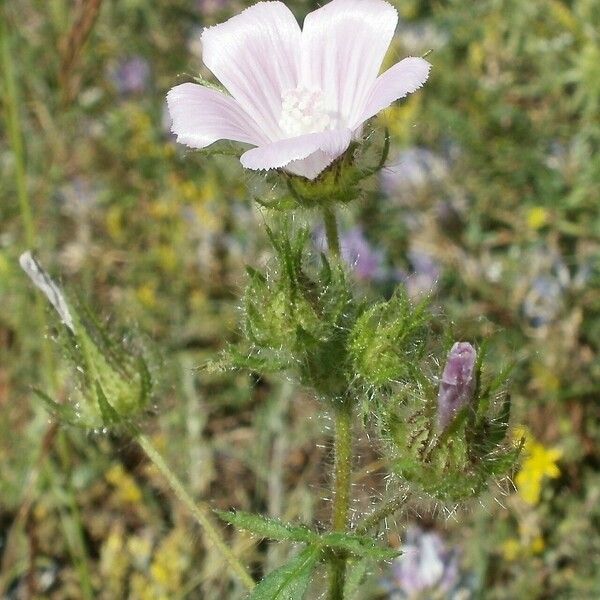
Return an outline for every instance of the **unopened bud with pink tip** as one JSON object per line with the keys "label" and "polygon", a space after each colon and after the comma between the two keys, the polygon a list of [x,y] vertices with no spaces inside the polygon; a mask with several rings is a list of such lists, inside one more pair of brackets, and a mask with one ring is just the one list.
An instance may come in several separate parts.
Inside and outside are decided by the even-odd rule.
{"label": "unopened bud with pink tip", "polygon": [[471,403],[475,392],[476,382],[475,368],[477,355],[474,347],[469,342],[456,342],[451,349],[441,378],[438,395],[438,426],[440,430],[446,429],[454,419],[460,410]]}

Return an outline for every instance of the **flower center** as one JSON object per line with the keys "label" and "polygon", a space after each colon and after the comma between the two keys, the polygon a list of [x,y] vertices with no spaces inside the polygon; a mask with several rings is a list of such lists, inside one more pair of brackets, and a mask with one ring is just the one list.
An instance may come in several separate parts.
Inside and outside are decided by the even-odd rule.
{"label": "flower center", "polygon": [[279,124],[284,134],[291,137],[312,133],[321,132],[333,128],[334,120],[331,115],[326,111],[322,91],[298,87],[297,88],[284,91],[282,97],[282,109]]}

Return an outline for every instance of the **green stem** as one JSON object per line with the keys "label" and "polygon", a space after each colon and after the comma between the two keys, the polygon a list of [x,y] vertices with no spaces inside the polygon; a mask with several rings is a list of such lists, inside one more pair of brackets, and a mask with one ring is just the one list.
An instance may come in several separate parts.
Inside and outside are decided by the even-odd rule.
{"label": "green stem", "polygon": [[372,513],[359,523],[355,530],[357,534],[364,535],[368,533],[373,528],[379,525],[381,521],[398,511],[406,501],[406,496],[398,496],[386,502],[378,508]]}
{"label": "green stem", "polygon": [[165,478],[177,498],[186,506],[203,530],[207,537],[242,583],[248,590],[252,590],[256,584],[243,565],[233,553],[222,538],[221,534],[212,519],[210,507],[203,503],[199,503],[194,500],[151,442],[144,434],[137,432],[136,439],[148,457]]}
{"label": "green stem", "polygon": [[[350,497],[352,458],[352,406],[349,398],[344,398],[336,409],[334,450],[335,454],[334,469],[334,495],[331,527],[333,531],[343,531],[347,529],[350,504]],[[346,557],[341,555],[331,557],[330,566],[329,600],[343,600],[346,569]],[[333,257],[339,258],[341,253],[338,229],[335,214],[332,209],[327,207],[323,209],[323,214],[328,250]]]}
{"label": "green stem", "polygon": [[[83,598],[90,600],[94,599],[94,592],[89,564],[81,522],[81,516],[77,505],[72,481],[62,491],[52,470],[52,466],[48,460],[48,478],[53,486],[57,504],[59,505],[58,513],[65,536],[68,550],[79,578],[80,590]],[[62,506],[63,501],[67,506]]]}
{"label": "green stem", "polygon": [[345,531],[347,527],[348,516],[350,503],[350,494],[352,457],[351,420],[352,413],[350,403],[346,399],[336,412],[335,437],[335,493],[332,518],[332,531]]}
{"label": "green stem", "polygon": [[[26,162],[22,126],[19,109],[20,104],[17,82],[15,75],[14,64],[10,46],[11,40],[10,29],[4,9],[0,14],[0,53],[2,80],[2,99],[3,103],[9,142],[14,158],[15,184],[26,246],[30,250],[34,250],[37,245],[36,227],[27,182]],[[42,351],[44,369],[47,380],[52,386],[56,388],[56,376],[50,338],[45,338],[42,344]],[[35,317],[37,321],[35,325],[38,332],[45,330],[46,320],[44,312],[44,300],[40,294],[36,294],[35,303]]]}
{"label": "green stem", "polygon": [[[350,401],[344,399],[343,404],[339,406],[336,413],[335,434],[334,446],[335,450],[335,458],[334,469],[335,473],[333,510],[332,517],[332,530],[341,532],[347,530],[350,504],[351,474],[352,462],[352,413]],[[331,561],[329,595],[330,600],[343,600],[346,568],[346,556],[334,556]]]}
{"label": "green stem", "polygon": [[27,189],[27,185],[21,124],[20,124],[18,95],[10,46],[10,41],[5,21],[6,17],[3,13],[0,17],[0,36],[2,68],[3,74],[4,100],[8,135],[14,156],[15,179],[19,206],[25,232],[25,239],[29,248],[33,249],[35,245],[35,229],[32,210]]}
{"label": "green stem", "polygon": [[340,243],[337,223],[335,215],[331,208],[323,208],[323,215],[328,249],[331,254],[337,258],[340,258]]}
{"label": "green stem", "polygon": [[331,559],[329,578],[329,593],[328,600],[343,600],[344,596],[344,592],[346,571],[346,559],[343,557],[335,557]]}

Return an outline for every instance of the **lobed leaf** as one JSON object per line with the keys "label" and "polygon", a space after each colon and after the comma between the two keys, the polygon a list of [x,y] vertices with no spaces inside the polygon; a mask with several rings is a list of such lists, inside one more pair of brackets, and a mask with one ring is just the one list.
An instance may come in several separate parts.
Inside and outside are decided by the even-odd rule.
{"label": "lobed leaf", "polygon": [[314,547],[308,547],[287,563],[270,574],[257,585],[251,593],[247,600],[302,600],[310,582],[311,577],[320,557],[320,550]]}
{"label": "lobed leaf", "polygon": [[294,525],[286,523],[275,518],[249,513],[242,511],[216,511],[218,516],[223,520],[233,526],[243,529],[261,537],[274,540],[302,542],[309,543],[313,542],[319,538],[318,534],[312,531],[307,527],[303,525]]}
{"label": "lobed leaf", "polygon": [[398,556],[400,552],[379,545],[369,537],[355,534],[341,532],[320,534],[304,525],[295,525],[283,522],[275,518],[239,511],[234,512],[224,511],[217,511],[218,516],[223,520],[232,525],[251,532],[261,537],[277,540],[306,543],[317,549],[330,549],[345,552],[359,558],[368,558],[378,560],[390,560]]}

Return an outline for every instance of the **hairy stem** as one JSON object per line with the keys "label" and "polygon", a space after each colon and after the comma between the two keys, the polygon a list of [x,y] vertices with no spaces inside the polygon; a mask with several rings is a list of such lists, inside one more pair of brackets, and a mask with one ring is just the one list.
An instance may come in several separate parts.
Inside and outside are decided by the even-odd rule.
{"label": "hairy stem", "polygon": [[[352,412],[350,403],[346,398],[338,408],[336,414],[334,450],[335,448],[335,457],[334,470],[335,474],[334,487],[334,498],[331,529],[335,531],[343,531],[347,529],[350,504],[351,470],[352,464]],[[343,600],[346,566],[346,556],[334,556],[331,561],[329,595],[330,600]]]}
{"label": "hairy stem", "polygon": [[[334,469],[334,495],[331,527],[333,531],[343,531],[347,529],[350,504],[350,497],[352,458],[352,405],[349,398],[343,398],[337,408],[335,415],[335,431],[334,450],[335,454]],[[343,600],[346,568],[346,557],[341,555],[331,557],[329,591],[329,600]],[[335,214],[331,208],[323,208],[323,214],[328,250],[333,257],[339,259],[341,253],[338,229]]]}
{"label": "hairy stem", "polygon": [[335,214],[331,208],[323,208],[323,214],[324,222],[327,242],[328,250],[331,254],[337,258],[340,258],[340,245],[338,229]]}
{"label": "hairy stem", "polygon": [[221,534],[213,520],[210,507],[203,503],[196,502],[188,492],[150,440],[142,433],[136,431],[136,439],[148,457],[165,478],[177,498],[186,506],[211,542],[243,585],[250,591],[255,587],[255,583],[243,565],[224,541]]}
{"label": "hairy stem", "polygon": [[332,518],[332,531],[346,531],[350,502],[351,466],[352,450],[351,427],[351,406],[347,400],[337,409],[335,429],[335,494]]}

